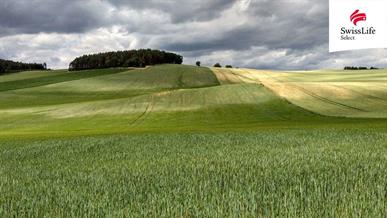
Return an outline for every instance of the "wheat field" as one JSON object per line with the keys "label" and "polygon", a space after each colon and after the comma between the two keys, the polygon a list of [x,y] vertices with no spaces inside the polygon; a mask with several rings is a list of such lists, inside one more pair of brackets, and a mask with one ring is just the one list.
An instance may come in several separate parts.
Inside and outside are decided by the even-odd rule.
{"label": "wheat field", "polygon": [[366,71],[339,71],[281,72],[246,69],[227,69],[198,67],[183,65],[162,65],[141,69],[110,69],[73,72],[62,71],[42,72],[28,72],[0,77],[0,217],[384,217],[387,213],[387,148],[386,91],[384,83],[387,79],[386,70]]}

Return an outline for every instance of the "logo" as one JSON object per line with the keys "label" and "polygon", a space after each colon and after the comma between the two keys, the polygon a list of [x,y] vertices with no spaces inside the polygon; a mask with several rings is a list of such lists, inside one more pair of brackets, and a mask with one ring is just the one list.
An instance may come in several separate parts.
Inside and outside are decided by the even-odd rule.
{"label": "logo", "polygon": [[350,21],[356,26],[357,26],[357,23],[361,21],[366,21],[367,17],[365,13],[359,13],[360,10],[356,9],[358,10],[356,10],[352,13],[350,17]]}
{"label": "logo", "polygon": [[387,0],[329,0],[329,51],[331,52],[351,50],[377,48],[387,48],[387,15],[386,11],[387,5]]}
{"label": "logo", "polygon": [[357,27],[358,22],[367,20],[367,16],[366,13],[359,13],[360,11],[361,10],[357,9],[350,16],[350,21],[356,26],[347,27],[343,26],[340,30],[341,37],[339,38],[342,40],[356,40],[356,36],[367,35],[374,35],[376,34],[376,30],[373,26],[367,27]]}

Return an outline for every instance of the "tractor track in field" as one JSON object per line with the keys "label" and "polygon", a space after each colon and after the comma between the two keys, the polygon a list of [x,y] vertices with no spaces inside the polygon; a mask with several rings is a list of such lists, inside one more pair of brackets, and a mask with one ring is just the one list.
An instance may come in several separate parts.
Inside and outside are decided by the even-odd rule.
{"label": "tractor track in field", "polygon": [[367,98],[376,100],[380,101],[387,102],[387,99],[385,98],[383,98],[376,96],[362,93],[362,92],[354,90],[354,89],[338,86],[339,85],[334,85],[334,87],[345,89],[355,93],[359,95]]}
{"label": "tractor track in field", "polygon": [[[262,83],[259,79],[258,81],[249,77],[235,73],[236,72],[232,72],[230,73],[238,77],[241,77],[248,80],[252,81],[253,83],[262,84]],[[246,70],[242,70],[243,72],[248,73],[250,73]],[[244,81],[240,79],[242,83],[243,82],[244,84]]]}
{"label": "tractor track in field", "polygon": [[146,107],[144,111],[140,115],[130,122],[130,126],[132,126],[134,127],[139,125],[144,122],[144,121],[154,109],[154,104],[155,104],[154,100],[154,96],[152,93],[150,96],[150,100],[147,102],[149,102]]}
{"label": "tractor track in field", "polygon": [[[316,115],[321,116],[321,114],[315,112],[302,107],[298,105],[294,104],[286,98],[284,97],[282,97],[275,92],[276,91],[267,86],[258,78],[254,79],[244,76],[247,79],[260,83],[257,83],[261,85],[271,92],[276,95],[281,99],[290,105],[294,105],[293,106],[298,108],[303,111]],[[247,70],[242,70],[245,72],[249,74],[251,73]],[[289,120],[288,118],[284,118],[285,120]]]}
{"label": "tractor track in field", "polygon": [[[158,92],[150,94],[150,98],[147,105],[145,109],[140,115],[130,122],[130,126],[132,126],[134,127],[139,125],[143,123],[150,115],[154,110],[155,102],[155,95],[156,95],[161,92]],[[184,76],[184,73],[182,73],[178,76],[177,81],[177,87],[169,91],[173,91],[191,89],[204,88],[211,87],[213,86],[194,87],[188,88],[184,88],[186,84],[185,84],[183,80]]]}
{"label": "tractor track in field", "polygon": [[[244,81],[240,79],[239,75],[235,73],[228,69],[213,69],[213,71],[216,76],[218,81],[219,81],[220,85],[227,85],[236,84],[245,83]],[[226,70],[229,73],[225,73]],[[232,79],[231,77],[232,75]]]}
{"label": "tractor track in field", "polygon": [[[297,85],[292,84],[293,87],[299,90],[305,94],[321,101],[322,102],[336,106],[345,108],[362,112],[369,112],[369,111],[355,107],[338,102],[337,102],[321,96],[315,93]],[[267,73],[263,72],[263,73],[271,79],[279,83],[285,83],[285,81],[283,81],[277,78],[275,78]]]}
{"label": "tractor track in field", "polygon": [[369,112],[369,111],[355,107],[341,103],[334,101],[316,94],[313,92],[301,87],[294,85],[297,88],[306,94],[319,100],[323,102],[338,106],[347,108],[348,109],[356,110],[358,111],[365,112]]}
{"label": "tractor track in field", "polygon": [[[250,83],[253,84],[265,87],[266,88],[258,79],[258,81],[249,77],[236,73],[231,70],[226,70],[231,74],[233,75],[241,82],[239,83],[242,89],[246,94],[247,95],[253,98],[253,99],[256,98],[246,87],[246,83],[247,84],[242,78],[246,79],[253,82],[254,83]],[[281,120],[289,120],[288,118],[283,116],[279,116],[278,114],[273,112],[273,111],[265,109],[265,113],[266,113],[271,117]],[[246,70],[242,70],[243,72],[248,73],[250,73]]]}

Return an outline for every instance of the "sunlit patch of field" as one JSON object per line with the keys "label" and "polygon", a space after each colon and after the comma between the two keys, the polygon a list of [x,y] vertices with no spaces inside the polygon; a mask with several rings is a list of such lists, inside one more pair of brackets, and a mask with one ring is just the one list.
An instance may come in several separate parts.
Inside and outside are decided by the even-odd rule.
{"label": "sunlit patch of field", "polygon": [[244,79],[249,78],[257,83],[261,83],[281,97],[296,105],[318,114],[330,116],[370,118],[387,118],[387,70],[361,71],[320,71],[304,72],[300,71],[294,72],[277,72],[245,69],[241,70],[223,70],[223,73],[229,73],[233,76],[237,75]]}
{"label": "sunlit patch of field", "polygon": [[163,112],[186,111],[204,109],[212,107],[218,107],[230,105],[252,105],[258,106],[262,104],[269,103],[276,100],[276,96],[262,86],[252,85],[246,85],[242,86],[235,84],[229,85],[209,87],[197,89],[180,89],[168,91],[162,91],[149,94],[145,94],[133,97],[110,100],[105,100],[86,102],[66,104],[50,106],[0,110],[0,113],[17,114],[26,114],[30,113],[49,116],[53,118],[62,118],[79,117],[101,115],[111,115],[126,114],[142,112],[149,109],[153,112]]}
{"label": "sunlit patch of field", "polygon": [[192,88],[212,86],[219,85],[219,84],[215,76],[206,68],[202,68],[187,66],[182,67],[177,65],[162,65],[155,68],[150,67],[145,69],[139,69],[123,72],[118,74],[95,77],[76,81],[72,81],[54,84],[49,85],[45,87],[40,87],[40,91],[45,92],[53,92],[60,91],[64,92],[68,91],[75,92],[129,92],[138,90],[147,91],[147,90],[154,91],[159,91],[173,89]]}

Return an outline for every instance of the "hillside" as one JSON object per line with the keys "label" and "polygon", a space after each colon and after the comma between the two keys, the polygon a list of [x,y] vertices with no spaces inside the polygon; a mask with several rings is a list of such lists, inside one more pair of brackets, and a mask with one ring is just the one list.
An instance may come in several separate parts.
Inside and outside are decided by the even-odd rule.
{"label": "hillside", "polygon": [[[281,126],[286,127],[296,127],[304,125],[329,125],[332,121],[338,125],[351,125],[357,119],[344,119],[324,117],[319,115],[337,115],[373,117],[383,117],[386,103],[382,97],[386,90],[381,86],[361,87],[375,93],[365,96],[366,90],[361,99],[359,93],[354,91],[349,96],[349,91],[343,96],[343,89],[349,90],[349,86],[339,88],[334,78],[343,79],[341,74],[312,72],[310,77],[308,73],[290,73],[243,70],[211,69],[174,65],[161,65],[145,69],[127,70],[120,69],[114,70],[110,69],[67,73],[56,71],[52,73],[21,73],[0,78],[0,97],[2,101],[0,108],[0,117],[3,121],[0,127],[2,136],[19,134],[70,135],[75,131],[80,134],[150,131],[229,129],[251,129]],[[379,71],[369,76],[369,80],[378,75],[383,75],[384,71]],[[309,95],[315,88],[321,97]],[[336,91],[338,95],[324,96]],[[367,111],[367,105],[376,111]],[[362,84],[351,81],[348,85]],[[377,123],[384,121],[372,120]],[[353,78],[346,74],[349,80]],[[18,123],[19,117],[24,117]]]}
{"label": "hillside", "polygon": [[349,117],[374,118],[387,118],[387,70],[341,71],[332,71],[286,72],[275,72],[246,69],[234,70],[231,73],[236,76],[241,77],[248,82],[262,83],[269,89],[281,97],[287,100],[293,104],[315,113],[328,116]]}
{"label": "hillside", "polygon": [[25,72],[12,75],[0,76],[0,188],[0,217],[33,215],[44,217],[76,217],[81,214],[90,217],[106,216],[111,217],[217,217],[241,216],[246,217],[355,217],[360,215],[368,217],[384,217],[386,206],[387,163],[386,158],[387,124],[384,104],[385,89],[382,81],[387,77],[385,70],[366,72],[319,71],[313,72],[279,72],[244,69],[217,69],[180,65],[162,65],[141,69],[112,69],[81,71]]}
{"label": "hillside", "polygon": [[[0,118],[4,121],[0,127],[2,136],[27,133],[50,135],[64,135],[71,134],[75,131],[81,134],[95,133],[182,130],[228,129],[240,128],[244,129],[283,125],[288,126],[295,122],[306,125],[317,121],[322,122],[322,117],[297,107],[278,97],[259,82],[250,83],[242,80],[226,84],[220,84],[215,74],[210,69],[175,65],[162,65],[145,69],[129,70],[100,70],[65,73],[59,71],[52,74],[43,74],[37,73],[35,78],[31,78],[30,73],[22,73],[17,76],[0,78],[0,96],[2,100],[0,107]],[[20,117],[24,118],[19,122],[15,122]]]}

